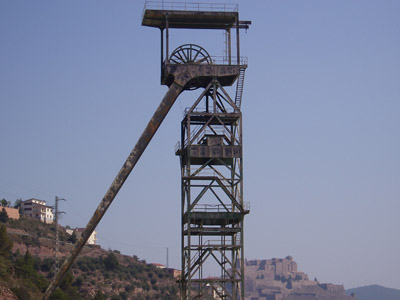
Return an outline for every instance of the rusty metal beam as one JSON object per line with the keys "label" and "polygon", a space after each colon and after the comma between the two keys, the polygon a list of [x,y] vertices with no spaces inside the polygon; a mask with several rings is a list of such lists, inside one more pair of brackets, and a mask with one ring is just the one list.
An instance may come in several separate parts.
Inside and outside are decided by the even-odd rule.
{"label": "rusty metal beam", "polygon": [[66,272],[67,272],[94,230],[102,218],[116,196],[143,153],[167,114],[179,95],[183,90],[184,86],[174,81],[165,95],[163,99],[130,154],[109,188],[87,225],[81,236],[76,243],[74,248],[64,262],[46,290],[42,299],[47,300],[58,286]]}

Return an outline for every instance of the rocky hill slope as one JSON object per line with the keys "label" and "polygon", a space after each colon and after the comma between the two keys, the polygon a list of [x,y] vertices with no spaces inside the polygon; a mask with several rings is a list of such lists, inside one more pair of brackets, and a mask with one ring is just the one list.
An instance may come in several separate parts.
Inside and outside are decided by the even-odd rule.
{"label": "rocky hill slope", "polygon": [[[166,300],[178,298],[178,286],[171,270],[162,269],[133,257],[122,255],[117,251],[107,251],[94,245],[84,247],[78,258],[53,296],[53,300],[59,299],[63,300],[96,299],[126,300],[133,299],[161,299]],[[9,220],[5,226],[0,223],[0,244],[12,246],[0,253],[0,299],[11,299],[32,300],[41,299],[44,291],[54,274],[54,242],[55,232],[54,225],[44,224],[34,220],[22,218],[18,220]],[[60,244],[58,258],[60,265],[66,254],[67,256],[74,245],[68,241],[70,236],[66,233],[64,228],[60,227]]]}
{"label": "rocky hill slope", "polygon": [[[162,269],[133,257],[122,255],[117,251],[105,250],[95,245],[89,245],[84,247],[80,255],[51,300],[87,299],[100,300],[124,300],[159,299],[166,300],[179,298],[176,280],[177,270]],[[0,223],[0,300],[32,300],[41,299],[44,291],[54,274],[54,246],[55,230],[54,225],[44,224],[34,220],[22,218],[18,220],[8,220],[5,225]],[[348,290],[346,295],[343,286],[310,280],[305,273],[298,271],[297,264],[291,256],[284,258],[276,258],[267,260],[246,260],[245,284],[246,288],[246,300],[356,300],[376,300],[380,299],[391,300],[400,300],[400,291],[376,286]],[[73,246],[71,236],[67,234],[63,227],[59,227],[59,233],[60,241],[58,259],[60,264],[65,256],[69,254]],[[355,292],[356,298],[350,295]]]}

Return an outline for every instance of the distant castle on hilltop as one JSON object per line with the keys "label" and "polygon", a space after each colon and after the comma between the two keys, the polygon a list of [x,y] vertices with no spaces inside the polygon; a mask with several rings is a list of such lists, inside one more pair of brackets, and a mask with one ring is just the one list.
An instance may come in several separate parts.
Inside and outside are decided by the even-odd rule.
{"label": "distant castle on hilltop", "polygon": [[320,299],[329,300],[355,300],[355,298],[346,295],[343,285],[336,285],[328,283],[321,284],[317,281],[310,281],[307,274],[298,271],[297,264],[291,255],[284,258],[276,258],[265,260],[245,260],[245,266],[246,270],[245,272],[246,300],[316,300]]}
{"label": "distant castle on hilltop", "polygon": [[297,263],[294,261],[292,256],[288,256],[284,259],[280,258],[275,258],[268,260],[246,260],[246,267],[256,266],[258,271],[265,271],[260,275],[264,275],[264,278],[271,280],[273,280],[279,277],[281,278],[283,277],[287,279],[291,278],[297,280],[309,280],[307,274],[302,272],[298,272],[297,267]]}

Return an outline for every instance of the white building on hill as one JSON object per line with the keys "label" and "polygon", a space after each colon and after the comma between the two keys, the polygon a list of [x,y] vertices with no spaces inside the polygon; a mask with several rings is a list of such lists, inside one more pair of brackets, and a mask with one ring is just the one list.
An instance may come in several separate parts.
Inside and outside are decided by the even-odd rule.
{"label": "white building on hill", "polygon": [[[71,235],[75,232],[77,238],[80,238],[85,228],[78,228],[74,229],[67,229],[66,232]],[[87,244],[92,245],[96,245],[97,243],[97,235],[96,231],[93,231],[86,243]]]}
{"label": "white building on hill", "polygon": [[53,207],[52,206],[48,206],[46,205],[46,201],[33,198],[29,199],[21,202],[21,212],[23,216],[32,217],[30,218],[36,219],[44,223],[49,224],[53,223],[54,219]]}

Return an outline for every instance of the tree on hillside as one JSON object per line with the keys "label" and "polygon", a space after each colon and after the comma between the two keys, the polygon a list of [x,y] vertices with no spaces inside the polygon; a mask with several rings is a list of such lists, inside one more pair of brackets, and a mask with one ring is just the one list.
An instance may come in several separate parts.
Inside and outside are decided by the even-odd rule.
{"label": "tree on hillside", "polygon": [[112,252],[110,252],[106,258],[104,260],[104,264],[106,268],[106,270],[113,271],[117,269],[119,265],[119,263],[114,253]]}
{"label": "tree on hillside", "polygon": [[2,224],[0,224],[0,256],[7,257],[10,253],[13,246],[13,242],[12,241],[9,237],[7,233],[6,226]]}
{"label": "tree on hillside", "polygon": [[8,207],[10,205],[10,201],[7,201],[7,200],[3,198],[4,199],[0,200],[1,207],[2,206]]}
{"label": "tree on hillside", "polygon": [[7,213],[4,207],[3,207],[1,211],[0,212],[0,222],[5,223],[7,223],[9,220],[8,214]]}
{"label": "tree on hillside", "polygon": [[75,231],[73,231],[73,233],[68,237],[67,241],[73,244],[75,244],[77,240],[77,236]]}
{"label": "tree on hillside", "polygon": [[22,199],[20,198],[21,199],[17,199],[15,202],[13,207],[17,209],[21,206]]}
{"label": "tree on hillside", "polygon": [[29,251],[26,251],[25,255],[16,257],[14,267],[15,273],[17,277],[26,283],[26,287],[30,289],[36,289],[41,292],[44,292],[45,288],[47,287],[48,283],[46,279],[43,274],[37,273],[40,265],[40,259],[32,256]]}
{"label": "tree on hillside", "polygon": [[12,240],[9,238],[6,230],[6,226],[4,224],[0,224],[0,278],[6,277],[10,270],[9,265],[9,258],[13,244]]}
{"label": "tree on hillside", "polygon": [[81,299],[80,295],[79,295],[77,286],[75,284],[75,279],[71,272],[67,272],[64,277],[59,286],[59,287],[64,293],[66,297],[65,299],[71,299],[76,300]]}

